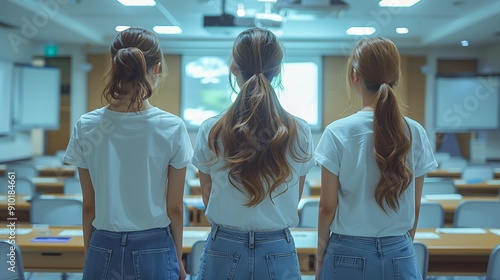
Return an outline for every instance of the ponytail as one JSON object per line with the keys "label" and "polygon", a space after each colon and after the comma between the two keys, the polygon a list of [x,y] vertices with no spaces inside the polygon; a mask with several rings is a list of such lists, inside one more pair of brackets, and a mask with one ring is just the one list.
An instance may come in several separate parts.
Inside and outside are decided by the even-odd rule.
{"label": "ponytail", "polygon": [[154,66],[160,63],[159,73],[163,71],[161,62],[163,62],[163,54],[158,39],[154,33],[146,29],[133,27],[120,32],[115,38],[110,48],[112,60],[112,65],[110,70],[107,75],[107,82],[102,95],[110,104],[113,100],[126,99],[130,100],[127,110],[131,109],[140,111],[143,105],[143,101],[152,96],[152,87],[148,78],[151,77],[151,72]]}
{"label": "ponytail", "polygon": [[130,102],[128,106],[128,111],[132,107],[135,109],[140,109],[144,101],[152,95],[152,88],[147,79],[147,72],[146,61],[143,53],[140,49],[133,47],[118,49],[112,60],[112,66],[110,71],[108,74],[109,80],[104,90],[104,96],[108,102],[110,102],[115,99],[119,99],[127,94],[131,93]]}
{"label": "ponytail", "polygon": [[[381,173],[381,177],[375,189],[375,199],[385,212],[384,200],[391,209],[396,210],[399,208],[399,198],[408,187],[412,180],[413,176],[412,171],[406,163],[406,157],[411,147],[412,137],[411,131],[407,122],[400,111],[399,106],[391,85],[386,83],[380,84],[375,98],[374,119],[373,127],[374,131],[374,149],[376,161]],[[369,89],[374,85],[366,85]]]}

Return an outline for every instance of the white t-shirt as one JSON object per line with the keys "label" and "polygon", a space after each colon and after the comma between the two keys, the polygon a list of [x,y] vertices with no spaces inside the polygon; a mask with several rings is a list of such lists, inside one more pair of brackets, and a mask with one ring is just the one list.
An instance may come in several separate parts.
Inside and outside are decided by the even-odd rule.
{"label": "white t-shirt", "polygon": [[[315,164],[313,156],[313,141],[309,126],[305,121],[297,118],[298,125],[298,143],[312,158],[305,162],[296,162],[288,153],[287,158],[292,170],[288,186],[284,184],[279,186],[274,192],[273,203],[268,196],[260,203],[253,207],[244,206],[248,201],[248,197],[232,185],[228,179],[228,170],[223,168],[225,161],[221,159],[212,165],[205,164],[212,158],[212,154],[208,147],[208,135],[214,124],[218,121],[219,117],[213,117],[202,123],[197,136],[194,152],[193,163],[202,173],[210,174],[212,182],[210,197],[205,213],[209,223],[244,231],[267,231],[278,230],[290,227],[294,227],[298,225],[299,180],[300,176],[304,176]],[[240,189],[244,187],[235,182]],[[285,190],[283,194],[277,195]]]}
{"label": "white t-shirt", "polygon": [[319,142],[315,152],[315,157],[318,163],[339,177],[340,184],[338,195],[338,205],[335,217],[330,227],[331,231],[340,234],[358,236],[378,237],[403,235],[413,227],[415,210],[415,178],[422,176],[437,167],[429,140],[425,131],[421,125],[406,117],[412,133],[412,147],[408,153],[407,160],[409,166],[413,172],[414,177],[408,188],[399,199],[399,211],[393,211],[389,206],[385,205],[387,215],[376,202],[373,194],[380,177],[380,172],[375,160],[373,144],[373,111],[360,111],[355,114],[331,123],[325,130]]}
{"label": "white t-shirt", "polygon": [[101,108],[82,115],[73,130],[64,158],[65,162],[89,170],[95,193],[95,218],[92,225],[98,229],[120,232],[125,231],[135,231],[169,226],[170,220],[166,211],[166,185],[169,165],[179,169],[185,167],[189,163],[193,153],[191,143],[184,123],[180,118],[172,114],[154,107],[138,113],[132,112],[127,113],[112,111],[105,108]]}

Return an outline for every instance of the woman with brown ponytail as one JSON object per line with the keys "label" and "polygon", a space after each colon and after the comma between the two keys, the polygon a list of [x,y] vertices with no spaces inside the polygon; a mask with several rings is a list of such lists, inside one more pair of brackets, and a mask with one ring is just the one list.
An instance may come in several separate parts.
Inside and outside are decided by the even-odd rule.
{"label": "woman with brown ponytail", "polygon": [[271,83],[276,80],[280,73],[283,54],[282,48],[275,35],[270,31],[258,28],[254,28],[242,32],[235,41],[232,51],[231,72],[234,76],[240,90],[233,104],[223,115],[208,119],[201,126],[197,137],[193,162],[199,170],[203,200],[206,206],[206,216],[212,227],[202,257],[198,278],[207,280],[224,279],[300,279],[300,271],[293,238],[288,228],[298,225],[298,206],[307,172],[314,165],[312,136],[308,124],[304,121],[293,116],[282,108]]}
{"label": "woman with brown ponytail", "polygon": [[316,267],[316,279],[346,279],[361,280],[422,279],[412,244],[418,220],[422,188],[425,173],[437,167],[425,130],[416,122],[402,115],[394,89],[400,79],[400,56],[396,46],[387,38],[368,38],[358,42],[348,59],[347,68],[347,79],[351,89],[362,98],[363,108],[358,112],[350,116],[333,122],[325,130],[316,149],[315,158],[322,167],[321,190]]}
{"label": "woman with brown ponytail", "polygon": [[153,93],[165,65],[158,38],[150,31],[140,28],[130,28],[117,35],[110,48],[112,63],[103,97],[110,103],[106,106],[85,114],[78,121],[73,132],[63,161],[78,166],[83,196],[83,234],[86,257],[82,279],[184,279],[186,274],[181,261],[183,225],[183,194],[186,167],[192,156],[192,149],[185,125],[179,117],[152,106],[148,100]]}

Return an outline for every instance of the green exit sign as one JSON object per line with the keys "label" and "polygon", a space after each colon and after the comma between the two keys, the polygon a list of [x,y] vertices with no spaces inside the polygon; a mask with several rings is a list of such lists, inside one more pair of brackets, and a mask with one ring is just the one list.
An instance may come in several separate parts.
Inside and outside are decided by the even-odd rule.
{"label": "green exit sign", "polygon": [[45,56],[48,57],[55,57],[57,54],[58,50],[57,46],[53,45],[48,45],[46,46],[45,47]]}

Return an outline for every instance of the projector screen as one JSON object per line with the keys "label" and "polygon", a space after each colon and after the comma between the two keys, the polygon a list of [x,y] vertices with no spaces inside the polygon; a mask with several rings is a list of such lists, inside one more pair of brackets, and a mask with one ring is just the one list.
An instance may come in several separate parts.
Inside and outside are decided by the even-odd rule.
{"label": "projector screen", "polygon": [[12,93],[11,88],[13,67],[13,63],[2,61],[0,61],[0,114],[0,135],[7,134],[11,131],[11,99]]}
{"label": "projector screen", "polygon": [[458,77],[436,77],[435,107],[435,126],[438,131],[459,131],[482,130],[492,130],[500,128],[500,76],[462,76]]}
{"label": "projector screen", "polygon": [[[237,93],[232,93],[229,79],[229,61],[228,57],[206,56],[183,56],[182,63],[181,115],[188,128],[195,129],[206,119],[224,111],[233,103]],[[322,71],[321,57],[294,57],[285,59],[281,73],[282,89],[275,89],[281,104],[288,112],[307,121],[313,130],[320,130],[322,113],[320,104],[321,96],[320,79]]]}
{"label": "projector screen", "polygon": [[59,68],[51,67],[35,67],[23,65],[14,65],[14,71],[13,90],[14,94],[13,111],[13,129],[18,131],[25,130],[30,130],[34,128],[41,128],[49,130],[59,129],[60,95],[60,72]]}

